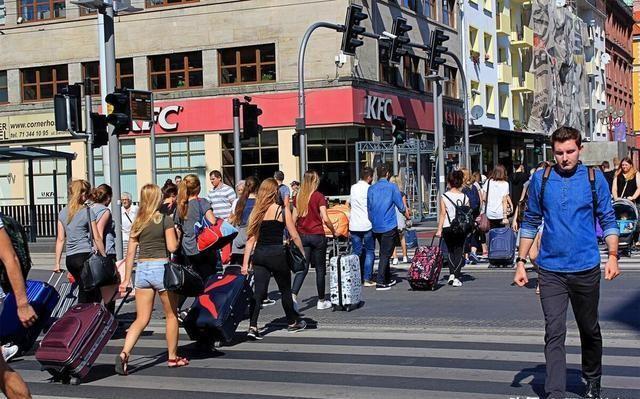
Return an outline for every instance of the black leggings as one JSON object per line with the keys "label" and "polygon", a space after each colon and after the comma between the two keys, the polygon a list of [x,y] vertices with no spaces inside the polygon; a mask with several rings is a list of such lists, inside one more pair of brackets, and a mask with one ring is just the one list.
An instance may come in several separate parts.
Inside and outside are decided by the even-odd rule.
{"label": "black leggings", "polygon": [[211,249],[207,249],[195,255],[187,256],[189,262],[193,267],[196,272],[200,275],[205,282],[206,282],[209,277],[216,274],[219,268],[221,269],[219,253],[215,250]]}
{"label": "black leggings", "polygon": [[83,288],[84,286],[82,279],[82,271],[84,266],[84,262],[91,257],[92,253],[82,253],[78,254],[68,255],[66,258],[66,266],[68,270],[72,275],[78,285],[78,303],[94,303],[102,301],[102,296],[99,288],[87,291]]}
{"label": "black leggings", "polygon": [[325,299],[326,260],[327,238],[322,234],[315,234],[311,235],[301,234],[301,239],[304,250],[305,256],[307,260],[305,270],[296,274],[294,278],[292,290],[294,294],[298,295],[311,264],[314,266],[316,274],[316,282],[319,301]]}
{"label": "black leggings", "polygon": [[253,257],[254,289],[254,301],[251,302],[250,309],[250,327],[257,327],[262,301],[267,297],[269,283],[272,274],[281,293],[281,302],[289,325],[293,324],[297,322],[299,315],[294,309],[291,288],[291,273],[288,267],[283,245],[262,245],[255,248]]}
{"label": "black leggings", "polygon": [[448,250],[447,261],[449,268],[450,274],[459,279],[461,275],[461,270],[464,264],[464,258],[463,254],[464,250],[465,236],[451,233],[450,228],[444,228],[442,234]]}

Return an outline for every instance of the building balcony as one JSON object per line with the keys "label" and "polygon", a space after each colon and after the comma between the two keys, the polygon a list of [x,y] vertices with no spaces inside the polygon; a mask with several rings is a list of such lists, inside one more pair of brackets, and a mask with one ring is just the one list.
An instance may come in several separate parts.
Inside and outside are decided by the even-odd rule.
{"label": "building balcony", "polygon": [[512,70],[511,66],[505,63],[500,63],[497,65],[498,77],[498,83],[501,84],[512,84]]}
{"label": "building balcony", "polygon": [[523,76],[513,76],[511,90],[514,93],[532,93],[534,90],[534,77],[533,73],[529,72],[524,72]]}
{"label": "building balcony", "polygon": [[499,34],[510,35],[511,29],[511,21],[510,14],[506,13],[498,13],[496,16],[496,30],[497,34]]}
{"label": "building balcony", "polygon": [[525,26],[520,30],[515,30],[510,33],[511,46],[516,48],[521,47],[533,47],[534,42],[533,38],[534,36],[533,31],[529,26]]}

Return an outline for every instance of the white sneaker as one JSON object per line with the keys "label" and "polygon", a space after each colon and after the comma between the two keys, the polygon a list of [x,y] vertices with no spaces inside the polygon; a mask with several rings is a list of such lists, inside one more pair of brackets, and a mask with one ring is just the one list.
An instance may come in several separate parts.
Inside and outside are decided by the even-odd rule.
{"label": "white sneaker", "polygon": [[317,303],[317,309],[320,310],[324,310],[332,308],[332,305],[330,301],[328,300],[319,300]]}
{"label": "white sneaker", "polygon": [[449,285],[452,285],[455,279],[455,276],[452,274],[453,275],[449,275],[448,282]]}
{"label": "white sneaker", "polygon": [[456,278],[455,280],[454,278],[452,285],[455,287],[461,287],[463,284],[460,280]]}
{"label": "white sneaker", "polygon": [[392,264],[395,265],[393,266],[398,265],[398,263],[399,263],[397,258],[394,258],[392,262]]}
{"label": "white sneaker", "polygon": [[17,345],[13,345],[9,343],[2,346],[2,355],[5,361],[9,361],[12,358],[18,353],[19,349]]}
{"label": "white sneaker", "polygon": [[403,263],[407,263],[409,262],[408,257],[404,256],[403,259]]}

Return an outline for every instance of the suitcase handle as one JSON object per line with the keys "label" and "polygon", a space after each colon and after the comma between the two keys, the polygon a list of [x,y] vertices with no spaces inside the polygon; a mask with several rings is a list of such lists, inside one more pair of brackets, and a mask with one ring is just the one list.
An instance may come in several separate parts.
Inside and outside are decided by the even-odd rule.
{"label": "suitcase handle", "polygon": [[[123,306],[131,293],[134,289],[130,286],[126,288],[125,296],[122,299],[120,304],[116,310],[113,317],[117,316]],[[115,298],[119,291],[120,290],[116,289],[113,296],[111,298],[109,302],[113,302]]]}
{"label": "suitcase handle", "polygon": [[58,278],[56,280],[55,284],[53,284],[54,287],[58,287],[61,280],[64,275],[65,269],[60,269],[57,271],[53,271],[51,275],[47,281],[47,283],[51,285],[51,283],[55,275],[58,275]]}

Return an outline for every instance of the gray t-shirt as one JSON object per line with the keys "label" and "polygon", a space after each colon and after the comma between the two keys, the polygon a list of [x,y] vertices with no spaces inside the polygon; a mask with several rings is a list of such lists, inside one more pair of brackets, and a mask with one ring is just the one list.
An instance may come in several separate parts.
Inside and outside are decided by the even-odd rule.
{"label": "gray t-shirt", "polygon": [[[105,250],[107,255],[116,255],[115,242],[115,224],[110,213],[104,233],[103,231]],[[109,208],[104,205],[99,203],[94,203],[92,209],[95,213],[96,217],[96,221],[99,221],[103,215]]]}
{"label": "gray t-shirt", "polygon": [[[197,255],[199,252],[197,248],[197,241],[195,236],[194,227],[195,223],[200,221],[207,211],[211,211],[211,205],[209,201],[203,198],[196,199],[193,199],[188,202],[188,206],[186,218],[183,220],[177,220],[182,227],[183,234],[182,241],[182,247],[184,255],[189,256]],[[176,212],[176,217],[178,217],[178,212]]]}
{"label": "gray t-shirt", "polygon": [[[66,256],[85,253],[91,253],[93,250],[93,244],[90,240],[89,231],[89,217],[87,213],[87,208],[83,206],[74,216],[70,222],[67,221],[68,211],[69,213],[68,207],[64,207],[59,214],[58,219],[62,224],[65,230],[66,238]],[[94,210],[90,208],[91,221],[96,221],[96,215]]]}

